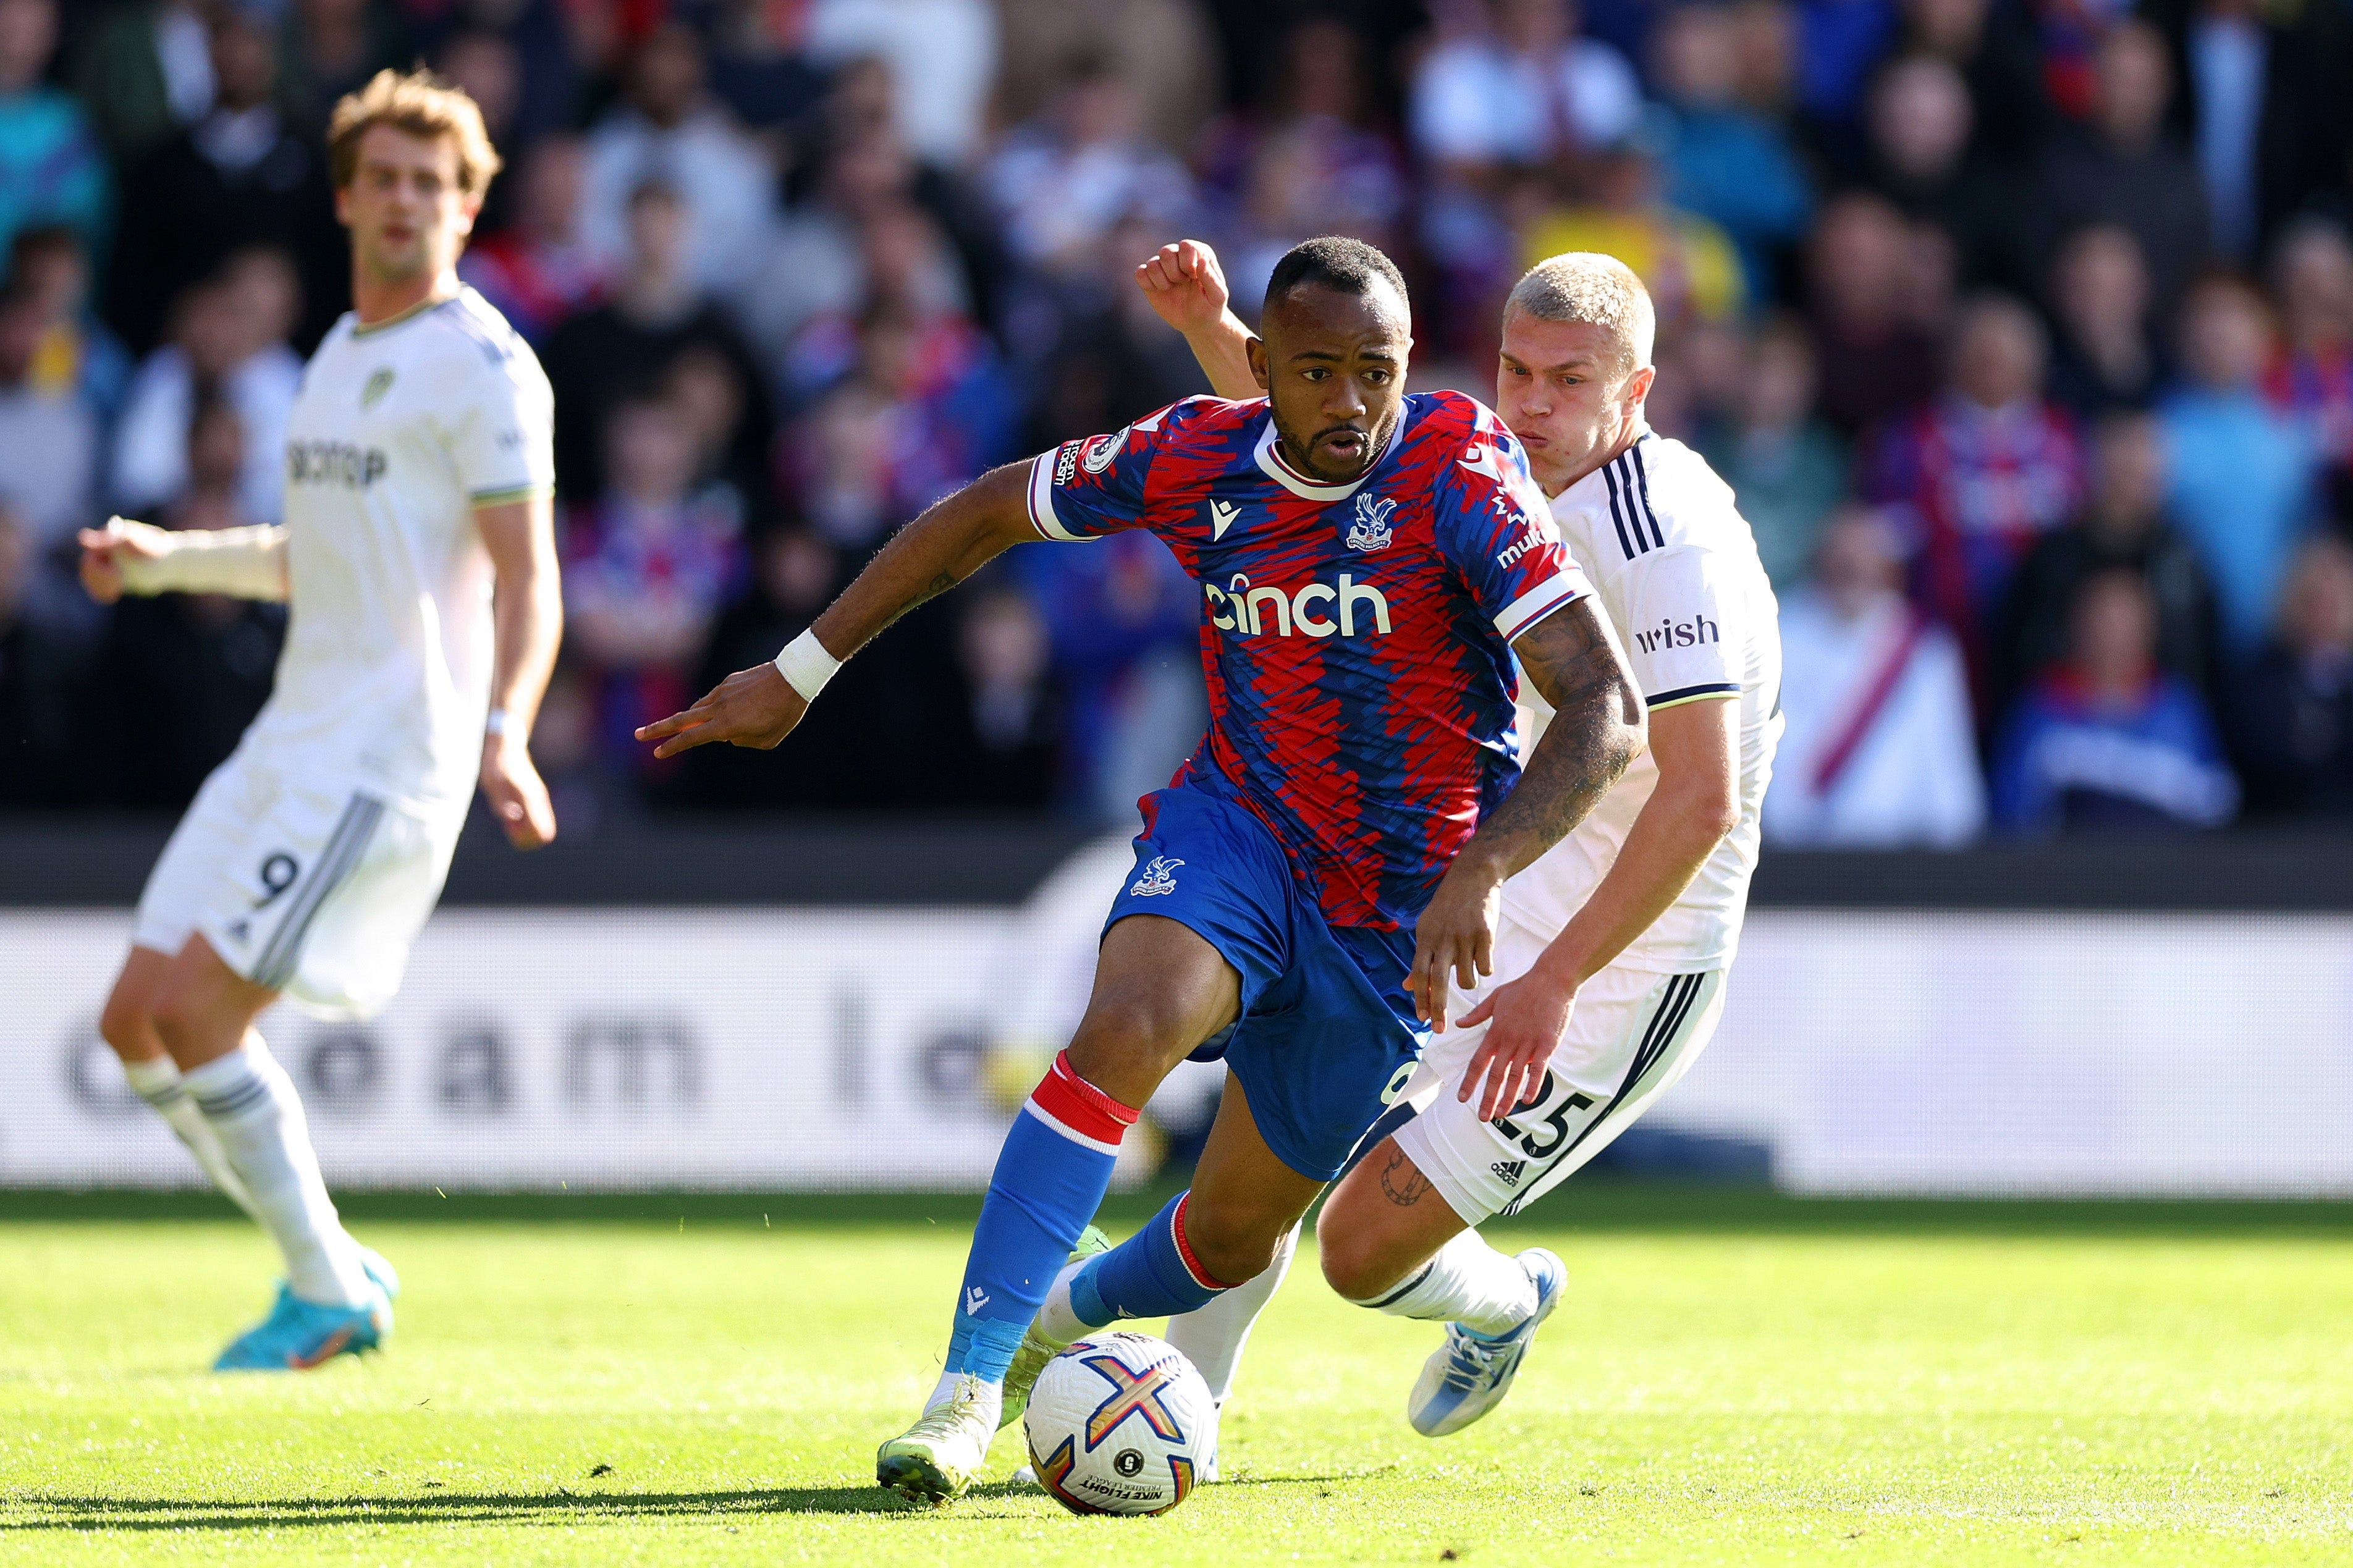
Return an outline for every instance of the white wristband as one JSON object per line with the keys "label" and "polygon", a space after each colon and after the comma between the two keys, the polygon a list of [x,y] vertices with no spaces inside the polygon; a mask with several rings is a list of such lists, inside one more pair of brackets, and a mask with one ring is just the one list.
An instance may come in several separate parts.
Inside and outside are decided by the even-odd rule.
{"label": "white wristband", "polygon": [[489,737],[500,737],[506,734],[509,723],[509,710],[502,707],[491,709],[487,713],[484,723],[484,734]]}
{"label": "white wristband", "polygon": [[774,661],[775,668],[804,700],[813,703],[826,684],[841,667],[841,661],[830,656],[811,628],[803,632],[781,651]]}

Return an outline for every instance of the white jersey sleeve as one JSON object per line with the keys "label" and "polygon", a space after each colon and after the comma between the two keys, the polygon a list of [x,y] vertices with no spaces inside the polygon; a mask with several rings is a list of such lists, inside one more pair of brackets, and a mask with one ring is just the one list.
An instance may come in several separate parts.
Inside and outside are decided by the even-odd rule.
{"label": "white jersey sleeve", "polygon": [[462,490],[475,506],[491,505],[554,494],[553,395],[548,380],[529,346],[510,331],[502,342],[485,333],[479,341],[484,363],[480,373],[463,377],[461,395],[433,416],[433,429],[450,455]]}
{"label": "white jersey sleeve", "polygon": [[1693,701],[1738,697],[1748,674],[1746,650],[1751,628],[1742,624],[1753,601],[1745,581],[1734,581],[1745,565],[1713,550],[1687,544],[1643,554],[1620,567],[1619,591],[1627,619],[1621,630],[1629,663],[1652,712]]}

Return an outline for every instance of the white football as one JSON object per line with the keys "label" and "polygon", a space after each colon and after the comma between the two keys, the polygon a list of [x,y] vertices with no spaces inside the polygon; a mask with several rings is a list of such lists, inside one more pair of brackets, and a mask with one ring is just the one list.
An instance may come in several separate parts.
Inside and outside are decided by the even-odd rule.
{"label": "white football", "polygon": [[1189,1495],[1216,1443],[1216,1409],[1206,1382],[1183,1352],[1161,1339],[1132,1331],[1096,1333],[1073,1344],[1045,1367],[1034,1386],[1024,1418],[1025,1436],[1038,1481],[1071,1512],[1082,1514],[1152,1515],[1173,1509]]}

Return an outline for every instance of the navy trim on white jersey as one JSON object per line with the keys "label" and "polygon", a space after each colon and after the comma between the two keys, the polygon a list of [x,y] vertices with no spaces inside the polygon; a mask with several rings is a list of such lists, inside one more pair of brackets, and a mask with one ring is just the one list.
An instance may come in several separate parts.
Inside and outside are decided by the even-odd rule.
{"label": "navy trim on white jersey", "polygon": [[1602,469],[1613,522],[1625,560],[1651,550],[1664,548],[1663,533],[1650,502],[1646,468],[1641,455],[1640,440]]}
{"label": "navy trim on white jersey", "polygon": [[1649,708],[1656,709],[1704,697],[1721,695],[1737,696],[1742,689],[1736,682],[1724,682],[1689,686],[1647,697],[1646,701]]}

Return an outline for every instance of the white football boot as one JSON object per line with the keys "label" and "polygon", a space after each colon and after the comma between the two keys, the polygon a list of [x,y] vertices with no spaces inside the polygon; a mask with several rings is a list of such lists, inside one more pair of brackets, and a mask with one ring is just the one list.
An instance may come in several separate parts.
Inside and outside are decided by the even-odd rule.
{"label": "white football boot", "polygon": [[913,1502],[937,1506],[961,1496],[983,1467],[997,1428],[996,1390],[975,1375],[956,1377],[952,1395],[929,1408],[904,1434],[881,1445],[877,1454],[877,1484]]}
{"label": "white football boot", "polygon": [[1432,1438],[1451,1435],[1478,1421],[1505,1397],[1538,1328],[1559,1300],[1566,1280],[1565,1264],[1550,1250],[1538,1247],[1521,1252],[1516,1258],[1535,1284],[1538,1302],[1533,1314],[1505,1335],[1490,1336],[1474,1333],[1459,1322],[1448,1323],[1442,1343],[1426,1363],[1409,1397],[1408,1413],[1410,1425],[1422,1435]]}

